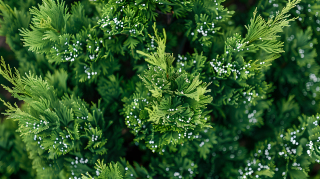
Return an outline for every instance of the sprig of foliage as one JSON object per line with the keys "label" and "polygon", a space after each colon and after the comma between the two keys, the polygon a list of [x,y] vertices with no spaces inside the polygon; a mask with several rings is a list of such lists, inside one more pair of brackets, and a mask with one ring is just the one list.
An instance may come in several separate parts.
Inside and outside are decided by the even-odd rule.
{"label": "sprig of foliage", "polygon": [[205,127],[210,127],[206,124],[208,117],[208,112],[203,111],[206,105],[212,101],[211,97],[204,95],[210,91],[206,89],[208,85],[199,80],[199,74],[191,74],[172,65],[174,57],[169,54],[165,53],[165,46],[166,36],[163,30],[164,36],[162,40],[157,34],[156,28],[154,24],[155,35],[156,34],[155,40],[158,45],[156,52],[149,54],[139,51],[137,52],[147,57],[146,61],[150,63],[149,68],[140,76],[145,86],[143,90],[135,94],[128,99],[124,99],[125,104],[124,113],[128,127],[133,129],[132,132],[137,136],[136,140],[138,141],[144,138],[147,147],[155,151],[161,151],[163,145],[183,143],[188,140],[193,140],[187,137],[187,133],[194,131],[198,131]]}
{"label": "sprig of foliage", "polygon": [[[18,130],[21,134],[23,140],[26,144],[27,149],[30,153],[30,158],[33,159],[33,165],[37,171],[37,175],[46,178],[61,175],[61,172],[67,172],[67,176],[78,176],[85,172],[91,172],[94,164],[89,158],[103,158],[109,156],[107,152],[107,140],[106,136],[120,137],[116,134],[111,135],[112,131],[108,131],[112,122],[104,119],[100,108],[100,104],[89,107],[85,102],[73,96],[65,95],[62,99],[58,99],[53,86],[51,86],[41,78],[35,77],[30,73],[25,77],[21,77],[18,71],[14,74],[12,74],[10,67],[6,67],[4,60],[2,58],[1,65],[0,74],[15,86],[11,88],[4,86],[14,97],[24,101],[28,105],[24,111],[20,109],[17,105],[13,106],[10,103],[6,103],[2,100],[8,108],[6,113],[11,119],[19,121],[19,126]],[[117,143],[121,145],[121,140]]]}

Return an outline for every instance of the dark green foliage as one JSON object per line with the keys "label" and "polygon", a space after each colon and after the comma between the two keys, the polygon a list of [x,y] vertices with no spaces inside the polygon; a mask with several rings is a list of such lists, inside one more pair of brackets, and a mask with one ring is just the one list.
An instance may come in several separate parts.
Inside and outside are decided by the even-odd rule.
{"label": "dark green foliage", "polygon": [[214,178],[236,179],[253,178],[280,178],[303,179],[315,175],[313,169],[320,164],[319,91],[320,62],[318,54],[320,35],[320,0],[280,0],[240,1],[253,6],[247,6],[244,14],[239,5],[224,6],[238,2],[219,0],[84,0],[80,1],[48,0],[4,1],[0,0],[1,24],[0,32],[13,52],[19,66],[14,73],[2,58],[0,73],[10,84],[1,82],[3,87],[16,99],[23,101],[23,105],[11,104],[4,95],[0,98],[7,110],[3,114],[9,117],[0,125],[0,174],[2,178],[18,177],[23,178],[82,178],[86,179],[101,178]]}
{"label": "dark green foliage", "polygon": [[[91,168],[94,164],[93,160],[99,158],[102,154],[109,162],[118,157],[112,153],[116,152],[120,154],[119,148],[122,140],[117,138],[120,136],[112,130],[111,126],[112,122],[103,118],[102,110],[99,105],[97,107],[94,103],[89,109],[89,105],[78,98],[72,96],[66,95],[59,99],[54,88],[45,81],[30,74],[21,78],[18,72],[14,75],[6,66],[2,59],[2,68],[0,72],[3,76],[13,84],[15,88],[4,87],[15,97],[25,102],[28,106],[22,111],[17,106],[13,106],[6,102],[8,109],[6,115],[10,115],[10,119],[19,120],[19,126],[18,131],[22,134],[22,139],[26,144],[27,150],[30,151],[30,158],[33,159],[33,166],[37,171],[37,175],[42,178],[58,177],[62,173],[70,177],[73,175],[80,177],[83,170],[93,172]],[[113,142],[107,144],[107,137],[116,139],[118,146],[114,146]],[[66,83],[66,77],[63,82]],[[78,156],[80,161],[78,165]],[[104,155],[108,152],[108,155]]]}
{"label": "dark green foliage", "polygon": [[35,176],[35,172],[31,166],[32,161],[28,158],[28,154],[25,145],[22,140],[18,133],[15,132],[18,126],[17,122],[10,120],[6,120],[0,124],[0,151],[1,149],[0,156],[0,173],[1,179],[5,179],[14,177],[18,178],[31,178]]}

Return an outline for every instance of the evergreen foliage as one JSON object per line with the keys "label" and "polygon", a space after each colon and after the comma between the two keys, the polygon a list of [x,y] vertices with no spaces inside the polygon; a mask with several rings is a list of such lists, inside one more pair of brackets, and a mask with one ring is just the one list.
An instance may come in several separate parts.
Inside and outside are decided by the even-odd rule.
{"label": "evergreen foliage", "polygon": [[28,156],[25,145],[21,139],[21,137],[15,131],[18,125],[16,121],[10,120],[5,120],[0,127],[0,148],[1,152],[0,159],[0,167],[1,179],[9,178],[14,176],[14,174],[18,173],[22,176],[26,178],[31,178],[35,176],[35,172],[31,166],[31,161]]}
{"label": "evergreen foliage", "polygon": [[[211,127],[207,124],[208,115],[208,111],[205,111],[206,105],[212,101],[212,97],[204,94],[211,91],[207,89],[208,85],[199,80],[200,73],[194,70],[193,74],[179,68],[174,68],[172,64],[174,60],[173,56],[165,53],[166,34],[163,30],[164,39],[161,39],[158,35],[154,24],[155,36],[156,36],[154,41],[158,44],[157,51],[151,54],[147,54],[141,51],[137,52],[147,57],[146,61],[150,64],[147,70],[144,71],[140,77],[142,79],[144,87],[137,89],[138,93],[134,93],[133,97],[125,101],[124,112],[127,126],[131,129],[136,136],[135,141],[145,140],[146,146],[154,151],[161,151],[164,145],[182,143],[186,140],[191,140],[187,133],[197,133],[207,127]],[[196,69],[203,65],[203,60],[196,63],[200,65],[194,65]],[[196,60],[190,63],[195,64]]]}
{"label": "evergreen foliage", "polygon": [[5,60],[1,58],[0,74],[7,82],[1,81],[3,88],[23,104],[19,105],[3,97],[0,99],[7,109],[3,114],[8,117],[0,124],[0,178],[70,178],[74,179],[113,178],[241,178],[283,178],[300,179],[319,176],[312,170],[320,164],[320,132],[319,121],[320,63],[317,51],[320,38],[320,0],[261,0],[249,8],[249,13],[241,13],[232,7],[227,8],[225,0],[85,0],[74,2],[70,0],[42,0],[12,1],[0,0],[1,21],[0,34],[5,37],[19,64],[13,71]]}

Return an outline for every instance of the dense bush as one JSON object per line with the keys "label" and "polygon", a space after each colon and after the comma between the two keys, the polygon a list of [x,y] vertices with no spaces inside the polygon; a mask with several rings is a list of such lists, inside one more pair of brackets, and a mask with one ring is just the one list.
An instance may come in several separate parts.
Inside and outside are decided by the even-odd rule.
{"label": "dense bush", "polygon": [[[6,1],[0,0],[1,21],[0,35],[4,36],[13,54],[3,53],[0,71],[2,87],[16,99],[17,104],[3,91],[1,110],[7,109],[3,114],[8,117],[0,125],[0,178],[73,178],[216,178],[281,178],[302,179],[310,176],[316,178],[320,160],[319,92],[320,88],[320,61],[317,52],[320,35],[320,0],[267,0],[254,1],[194,0],[86,0],[74,2],[70,0],[34,0]],[[17,68],[12,69],[9,63]]]}

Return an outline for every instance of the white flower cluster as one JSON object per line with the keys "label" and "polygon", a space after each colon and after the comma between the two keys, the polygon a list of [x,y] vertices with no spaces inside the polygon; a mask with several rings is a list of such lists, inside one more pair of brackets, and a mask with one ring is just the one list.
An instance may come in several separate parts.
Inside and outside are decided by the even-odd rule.
{"label": "white flower cluster", "polygon": [[97,141],[98,137],[99,136],[96,136],[92,135],[92,142]]}
{"label": "white flower cluster", "polygon": [[[236,79],[238,79],[238,75],[240,75],[242,71],[243,72],[247,75],[245,76],[249,75],[250,71],[249,70],[251,67],[250,63],[245,64],[242,66],[237,65],[233,63],[228,62],[230,63],[225,64],[225,57],[221,58],[221,61],[217,59],[212,59],[212,61],[208,63],[210,63],[210,64],[213,68],[215,72],[218,76],[219,77],[226,77],[230,76],[230,73],[235,73],[236,75]],[[263,64],[266,62],[262,62],[259,64]]]}
{"label": "white flower cluster", "polygon": [[[49,124],[49,122],[40,120],[40,123],[39,124],[35,122],[36,123],[33,123],[33,129],[37,129],[38,131],[39,127],[43,127],[45,125]],[[32,123],[28,122],[27,121],[25,127],[29,127],[29,125],[32,125]]]}
{"label": "white flower cluster", "polygon": [[[39,135],[38,139],[40,140],[37,142],[40,146],[39,146],[42,150],[46,149],[41,145],[41,142],[40,142],[42,139]],[[34,140],[37,141],[37,135],[34,135]]]}
{"label": "white flower cluster", "polygon": [[[91,78],[91,75],[93,76],[93,75],[97,75],[97,72],[94,72],[94,71],[90,70],[90,67],[84,66],[85,72],[88,76],[86,77],[89,79]],[[90,72],[91,71],[91,72]]]}
{"label": "white flower cluster", "polygon": [[[71,166],[69,167],[74,168],[75,168],[75,171],[78,166],[76,166],[80,164],[84,164],[88,163],[88,159],[81,158],[80,161],[78,157],[75,157],[75,160],[71,162]],[[74,178],[69,177],[69,179],[81,179],[81,174],[80,172],[79,176],[75,176],[74,170],[71,170],[71,174],[73,177]]]}
{"label": "white flower cluster", "polygon": [[[140,125],[142,121],[138,118],[139,114],[139,112],[140,110],[141,112],[141,108],[143,104],[146,105],[150,103],[144,98],[140,98],[138,99],[134,99],[133,104],[132,102],[133,106],[132,108],[135,110],[136,109],[140,109],[137,111],[130,112],[129,115],[126,116],[126,123],[129,128],[131,126],[130,121],[134,120],[131,129],[132,127],[137,134],[141,129],[141,125]],[[141,104],[138,103],[140,102]],[[132,113],[134,112],[134,114]],[[144,126],[143,128],[145,128]]]}
{"label": "white flower cluster", "polygon": [[[101,28],[105,30],[108,35],[110,35],[109,39],[111,39],[112,34],[113,35],[116,35],[123,31],[128,29],[129,27],[128,33],[129,31],[130,35],[134,35],[138,34],[136,32],[138,25],[139,24],[135,24],[131,26],[131,24],[129,23],[124,24],[124,22],[120,20],[116,17],[112,18],[114,19],[109,18],[109,16],[107,16],[103,18],[97,23],[100,24],[101,24]],[[124,8],[124,6],[121,7]],[[122,12],[122,9],[121,10]]]}
{"label": "white flower cluster", "polygon": [[[68,145],[63,141],[64,139],[62,136],[60,140],[58,139],[60,138],[56,138],[55,142],[54,140],[53,148],[56,149],[56,148],[59,149],[60,152],[65,153],[67,152]],[[65,138],[70,138],[70,135],[66,135]]]}
{"label": "white flower cluster", "polygon": [[[90,53],[89,55],[89,59],[92,61],[94,61],[97,57],[98,59],[98,54],[100,47],[101,46],[99,46],[97,41],[95,41],[96,48],[93,52],[93,54]],[[90,44],[88,47],[90,50],[92,48]],[[102,43],[102,41],[99,42]]]}
{"label": "white flower cluster", "polygon": [[307,150],[308,156],[309,154],[310,158],[312,153],[310,153],[314,150],[313,146],[313,142],[311,141],[308,142],[310,143],[305,145],[310,147],[308,148],[311,150]]}
{"label": "white flower cluster", "polygon": [[248,114],[248,109],[247,111],[246,109],[246,112],[248,115],[249,122],[252,123],[256,123],[257,121],[256,117],[255,119],[256,110],[254,110],[252,111],[254,112]]}
{"label": "white flower cluster", "polygon": [[[205,37],[208,36],[208,32],[214,34],[215,32],[214,27],[214,23],[212,22],[213,23],[208,23],[208,24],[205,22],[203,22],[203,26],[202,24],[199,29],[197,29],[198,34],[200,34]],[[209,24],[213,25],[212,26],[212,28],[210,28]],[[191,32],[192,37],[194,34],[194,32]]]}
{"label": "white flower cluster", "polygon": [[[70,60],[71,62],[75,60],[79,55],[78,49],[79,50],[80,50],[80,46],[83,44],[81,42],[80,44],[78,40],[76,44],[72,44],[71,47],[73,49],[74,53],[70,52],[67,50],[63,51],[59,50],[56,46],[53,46],[52,49],[54,49],[57,53],[58,51],[57,56],[59,56],[60,55],[62,62],[63,60],[68,61]],[[61,47],[67,49],[69,48],[69,44],[68,42],[64,42],[66,43],[63,45],[67,47]],[[68,38],[66,38],[66,41],[68,41]],[[62,54],[64,55],[61,55]]]}

